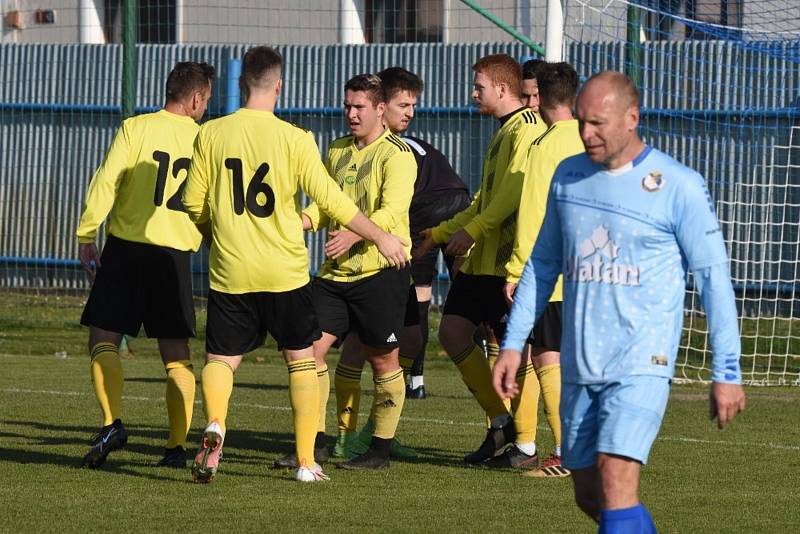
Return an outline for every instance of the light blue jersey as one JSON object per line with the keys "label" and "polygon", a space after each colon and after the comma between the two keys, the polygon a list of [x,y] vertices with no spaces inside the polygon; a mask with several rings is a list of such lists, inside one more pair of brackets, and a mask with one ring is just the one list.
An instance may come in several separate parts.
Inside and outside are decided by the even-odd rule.
{"label": "light blue jersey", "polygon": [[566,159],[554,173],[545,221],[516,291],[503,347],[521,351],[534,323],[545,308],[559,273],[564,274],[563,334],[561,349],[562,380],[577,384],[603,383],[632,375],[673,376],[681,333],[687,268],[692,268],[708,319],[713,356],[712,381],[727,383],[741,383],[740,344],[734,295],[729,276],[727,253],[711,199],[701,176],[661,152],[648,147],[631,163],[611,172],[582,154]]}

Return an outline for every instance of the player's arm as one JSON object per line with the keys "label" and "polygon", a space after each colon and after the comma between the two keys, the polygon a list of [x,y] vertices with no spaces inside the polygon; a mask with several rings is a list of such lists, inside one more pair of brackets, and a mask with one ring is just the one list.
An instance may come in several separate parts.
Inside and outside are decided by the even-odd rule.
{"label": "player's arm", "polygon": [[319,209],[330,217],[366,239],[376,244],[380,252],[392,266],[401,267],[406,264],[405,241],[396,236],[385,232],[367,218],[343,192],[331,177],[320,159],[316,144],[311,134],[308,133],[299,138],[293,158],[302,190],[318,205]]}
{"label": "player's arm", "polygon": [[130,134],[125,122],[115,135],[102,163],[95,173],[90,182],[84,204],[83,210],[76,233],[79,243],[79,261],[89,277],[93,278],[94,270],[91,263],[100,266],[100,255],[95,242],[98,229],[108,215],[114,203],[119,185],[133,165],[131,158],[131,143]]}
{"label": "player's arm", "polygon": [[518,282],[527,259],[539,233],[544,217],[547,206],[547,198],[552,177],[558,163],[550,156],[542,151],[539,146],[533,145],[528,155],[527,168],[523,184],[519,207],[517,214],[516,232],[514,246],[511,256],[506,265],[506,297],[509,302],[513,300],[512,296]]}
{"label": "player's arm", "polygon": [[676,239],[693,272],[704,309],[706,313],[712,350],[712,382],[709,407],[710,416],[717,419],[718,427],[722,428],[745,408],[745,397],[742,382],[740,363],[741,346],[735,298],[730,277],[727,253],[719,224],[709,195],[701,177],[697,175],[678,191],[679,197],[675,204],[676,210],[674,214]]}
{"label": "player's arm", "polygon": [[206,138],[206,129],[202,126],[200,132],[195,140],[192,162],[182,196],[182,202],[190,219],[198,226],[210,220],[210,206],[208,200],[210,184],[211,164],[210,144]]}
{"label": "player's arm", "polygon": [[448,242],[451,236],[463,228],[477,213],[480,200],[480,191],[478,191],[474,197],[470,205],[450,219],[442,222],[436,227],[423,230],[420,234],[424,239],[418,246],[413,249],[412,254],[413,259],[417,260],[426,254],[438,243]]}
{"label": "player's arm", "polygon": [[316,202],[312,202],[302,211],[303,229],[309,231],[316,232],[323,228],[327,227],[331,219],[323,212],[319,208]]}
{"label": "player's arm", "polygon": [[509,398],[517,395],[516,373],[521,362],[521,354],[531,329],[545,309],[562,269],[562,243],[561,224],[555,204],[555,196],[552,192],[549,196],[545,217],[538,238],[530,256],[526,262],[518,285],[502,345],[502,349],[493,369],[493,382],[496,392],[503,398]]}
{"label": "player's arm", "polygon": [[528,151],[528,147],[521,143],[527,136],[516,135],[510,140],[512,144],[510,158],[507,166],[495,179],[496,186],[493,191],[491,199],[482,211],[465,224],[463,230],[464,234],[460,236],[456,235],[451,238],[451,241],[458,236],[461,246],[452,252],[461,252],[468,240],[477,241],[485,237],[518,209],[525,174]]}

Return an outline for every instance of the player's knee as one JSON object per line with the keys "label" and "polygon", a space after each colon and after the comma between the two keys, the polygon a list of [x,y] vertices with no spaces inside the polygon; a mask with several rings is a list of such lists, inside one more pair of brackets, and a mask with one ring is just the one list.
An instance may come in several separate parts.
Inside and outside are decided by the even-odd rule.
{"label": "player's knee", "polygon": [[399,341],[402,354],[413,358],[422,349],[422,338],[421,325],[403,327]]}
{"label": "player's knee", "polygon": [[[439,342],[446,352],[452,356],[454,354],[458,354],[463,351],[463,345],[465,345],[465,336],[463,334],[457,324],[450,320],[446,316],[441,320],[438,336]],[[467,336],[466,341],[469,341],[469,336]]]}
{"label": "player's knee", "polygon": [[396,350],[390,352],[368,351],[367,359],[373,369],[373,373],[378,375],[387,373],[398,370],[400,367]]}

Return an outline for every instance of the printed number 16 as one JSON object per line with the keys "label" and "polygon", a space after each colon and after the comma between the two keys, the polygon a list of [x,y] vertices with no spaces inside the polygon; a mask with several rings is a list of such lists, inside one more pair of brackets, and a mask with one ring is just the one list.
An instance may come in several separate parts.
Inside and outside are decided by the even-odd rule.
{"label": "printed number 16", "polygon": [[[275,197],[272,188],[263,180],[268,173],[270,168],[266,162],[262,163],[257,169],[249,182],[245,197],[243,182],[243,168],[241,158],[227,158],[224,165],[232,172],[233,192],[233,202],[234,212],[238,215],[243,215],[246,206],[248,211],[253,215],[260,218],[268,217],[274,212]],[[264,205],[258,203],[258,193],[263,193],[265,197]]]}

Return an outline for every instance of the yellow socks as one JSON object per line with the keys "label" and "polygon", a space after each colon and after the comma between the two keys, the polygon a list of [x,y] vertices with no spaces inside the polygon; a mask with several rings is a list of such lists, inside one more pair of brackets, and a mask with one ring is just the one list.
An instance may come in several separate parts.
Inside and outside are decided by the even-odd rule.
{"label": "yellow socks", "polygon": [[[494,366],[499,355],[500,348],[498,344],[494,342],[487,342],[486,347],[486,352],[487,358],[489,365],[490,370],[493,370]],[[511,410],[511,399],[503,399],[502,401],[507,411]],[[487,413],[487,428],[491,427],[491,419]]]}
{"label": "yellow socks", "polygon": [[462,379],[486,413],[490,420],[502,415],[508,415],[508,411],[503,402],[493,389],[491,370],[482,349],[473,344],[462,353],[452,358],[462,375]]}
{"label": "yellow socks", "polygon": [[516,442],[523,444],[535,442],[538,419],[538,402],[540,389],[535,370],[531,362],[521,366],[517,372],[516,379],[520,392],[513,400],[512,404],[514,411],[514,421],[517,432]]}
{"label": "yellow socks", "polygon": [[330,392],[330,381],[329,370],[327,364],[323,364],[323,367],[317,367],[316,369],[319,393],[319,402],[318,421],[317,432],[324,434],[326,429],[326,416],[327,404]]}
{"label": "yellow socks", "polygon": [[359,407],[361,392],[361,375],[362,369],[357,368],[346,365],[340,362],[337,366],[335,373],[335,392],[337,404],[338,423],[339,433],[353,432],[357,429]]}
{"label": "yellow socks", "polygon": [[561,371],[560,364],[554,364],[540,367],[536,372],[541,387],[545,414],[549,425],[553,433],[556,447],[560,447],[561,443],[561,426],[559,414],[561,387]]}
{"label": "yellow socks", "polygon": [[212,359],[206,363],[201,373],[201,387],[205,411],[208,423],[217,420],[223,431],[226,432],[226,420],[229,400],[233,390],[234,374],[233,370],[224,360]]}
{"label": "yellow socks", "polygon": [[389,439],[394,438],[405,399],[405,387],[402,368],[379,376],[374,376],[375,397],[374,414],[375,425],[373,435],[378,438]]}
{"label": "yellow socks", "polygon": [[101,342],[93,346],[91,350],[91,357],[90,372],[96,397],[103,413],[103,427],[112,424],[114,420],[120,418],[123,387],[123,373],[118,348],[114,343]]}
{"label": "yellow socks", "polygon": [[312,466],[314,462],[314,446],[317,429],[319,404],[319,390],[316,365],[313,357],[288,362],[290,404],[292,408],[298,465]]}
{"label": "yellow socks", "polygon": [[192,364],[190,359],[165,363],[165,367],[167,374],[165,397],[167,408],[170,431],[166,448],[172,448],[180,446],[186,449],[186,438],[191,425],[196,387]]}
{"label": "yellow socks", "polygon": [[487,342],[486,349],[486,353],[487,359],[491,368],[493,368],[496,361],[499,355],[499,344],[492,342]]}

